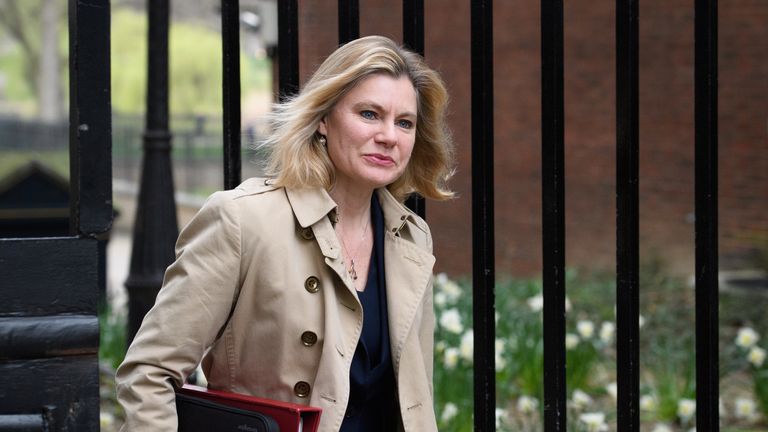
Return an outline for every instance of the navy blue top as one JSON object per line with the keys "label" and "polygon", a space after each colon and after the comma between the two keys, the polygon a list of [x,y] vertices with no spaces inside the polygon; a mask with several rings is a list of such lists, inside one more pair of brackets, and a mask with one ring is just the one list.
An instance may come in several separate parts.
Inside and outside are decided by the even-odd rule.
{"label": "navy blue top", "polygon": [[345,417],[340,432],[355,432],[360,431],[371,432],[396,430],[396,421],[399,417],[396,413],[395,383],[389,337],[384,259],[384,222],[382,209],[374,192],[371,202],[371,213],[374,236],[373,247],[366,285],[364,291],[358,293],[363,309],[364,319],[362,333],[353,358],[350,373],[350,397]]}

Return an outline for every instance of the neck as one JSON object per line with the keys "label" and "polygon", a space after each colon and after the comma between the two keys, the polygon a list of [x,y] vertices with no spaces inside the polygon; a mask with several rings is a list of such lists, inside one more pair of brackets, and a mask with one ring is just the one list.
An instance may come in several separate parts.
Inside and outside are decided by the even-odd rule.
{"label": "neck", "polygon": [[361,220],[370,213],[370,203],[372,195],[374,191],[369,189],[367,190],[357,190],[340,187],[337,184],[329,193],[338,206],[339,215],[341,220],[352,221],[356,221]]}

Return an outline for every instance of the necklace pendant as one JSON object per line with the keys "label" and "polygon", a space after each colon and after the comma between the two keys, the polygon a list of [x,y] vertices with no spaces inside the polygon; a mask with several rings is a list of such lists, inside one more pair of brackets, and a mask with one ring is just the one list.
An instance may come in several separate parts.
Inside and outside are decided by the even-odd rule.
{"label": "necklace pendant", "polygon": [[355,264],[353,259],[351,259],[350,262],[351,262],[351,266],[348,272],[350,276],[351,276],[353,280],[357,280],[358,278],[355,268]]}

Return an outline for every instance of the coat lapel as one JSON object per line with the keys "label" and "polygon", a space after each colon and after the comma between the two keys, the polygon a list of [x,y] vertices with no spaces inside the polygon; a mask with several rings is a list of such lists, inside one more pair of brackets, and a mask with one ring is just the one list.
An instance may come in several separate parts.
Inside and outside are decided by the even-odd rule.
{"label": "coat lapel", "polygon": [[378,191],[384,213],[385,225],[385,260],[390,341],[395,368],[398,369],[403,348],[413,325],[416,315],[420,310],[427,287],[432,274],[435,258],[430,252],[416,245],[426,243],[427,235],[414,216],[384,188]]}

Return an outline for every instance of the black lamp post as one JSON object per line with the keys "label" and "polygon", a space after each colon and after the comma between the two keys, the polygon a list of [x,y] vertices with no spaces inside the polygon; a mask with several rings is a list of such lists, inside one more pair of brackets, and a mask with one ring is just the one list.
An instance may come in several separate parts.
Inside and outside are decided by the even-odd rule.
{"label": "black lamp post", "polygon": [[165,269],[174,259],[174,246],[178,233],[170,152],[171,148],[171,134],[169,130],[168,89],[168,56],[169,0],[149,0],[148,5],[149,24],[146,128],[143,137],[143,157],[141,181],[134,228],[130,272],[125,284],[128,291],[129,301],[128,342],[132,341],[146,312],[152,307],[161,285]]}

